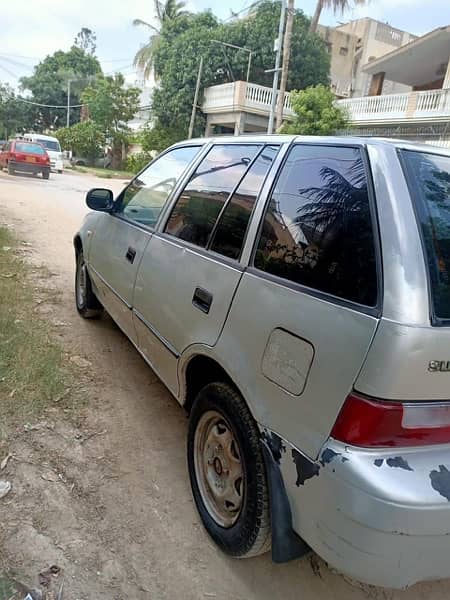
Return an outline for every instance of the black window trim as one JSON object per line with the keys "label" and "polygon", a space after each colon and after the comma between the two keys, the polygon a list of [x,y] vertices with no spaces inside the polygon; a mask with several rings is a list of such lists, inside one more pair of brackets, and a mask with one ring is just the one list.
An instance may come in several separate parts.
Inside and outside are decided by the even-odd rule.
{"label": "black window trim", "polygon": [[[209,239],[206,250],[213,252],[215,254],[221,254],[211,249],[219,223],[229,205],[232,201],[236,193],[244,179],[254,164],[256,162],[267,147],[277,148],[274,160],[280,151],[281,147],[280,143],[276,144],[264,143],[259,152],[254,158],[243,176],[225,203],[217,218]],[[267,178],[273,167],[273,161],[264,175],[259,191],[256,196],[250,213],[239,254],[236,259],[228,258],[234,261],[240,262],[243,250],[245,246],[251,221],[252,221],[255,209],[258,203]]]}
{"label": "black window trim", "polygon": [[[211,144],[198,142],[198,143],[181,144],[169,147],[159,154],[134,176],[120,192],[114,201],[114,207],[110,214],[114,217],[138,228],[151,233],[157,231],[166,208],[172,202],[174,194],[178,193],[179,188],[192,173],[197,167],[206,150]],[[200,148],[197,154],[186,167],[182,173],[179,180],[169,195],[164,205],[161,210],[157,220],[153,227],[139,222],[118,212],[122,206],[123,196],[135,179],[150,166],[170,152],[181,148]]]}
{"label": "black window trim", "polygon": [[[254,240],[247,270],[249,274],[255,275],[285,287],[329,302],[334,304],[355,310],[361,313],[380,318],[382,313],[384,291],[383,282],[382,255],[380,229],[372,172],[366,144],[311,141],[299,141],[295,140],[290,143],[276,174],[271,187],[265,199],[265,204]],[[360,150],[367,178],[369,206],[374,240],[377,287],[377,295],[376,304],[372,307],[339,297],[283,278],[261,270],[254,266],[255,258],[266,215],[271,201],[273,192],[287,160],[295,146],[304,146],[342,148],[350,148]]]}
{"label": "black window trim", "polygon": [[430,151],[402,147],[396,149],[412,203],[421,245],[425,268],[427,284],[427,292],[429,312],[429,318],[431,326],[436,327],[450,327],[450,318],[441,318],[436,315],[433,292],[433,285],[431,279],[431,274],[429,264],[428,251],[426,245],[423,229],[421,223],[420,207],[419,206],[422,202],[417,198],[417,194],[410,180],[409,173],[409,169],[404,156],[405,153],[428,154],[445,158],[450,159],[450,155],[437,152],[438,148],[431,148]]}
{"label": "black window trim", "polygon": [[[206,246],[202,247],[182,239],[166,231],[167,224],[177,203],[190,179],[197,168],[215,146],[233,146],[237,145],[246,146],[255,146],[260,148],[237,183],[234,187],[225,201],[223,206],[228,205],[228,203],[235,193],[238,187],[250,168],[265,146],[271,144],[264,141],[256,142],[258,141],[246,142],[239,138],[239,141],[222,141],[216,139],[211,143],[207,145],[207,150],[202,155],[202,159],[197,162],[194,169],[190,170],[189,177],[186,177],[181,187],[177,190],[175,198],[172,198],[171,205],[163,222],[159,231],[167,239],[174,239],[192,249],[200,249],[208,253],[209,252],[217,256],[224,256],[211,250],[209,246],[213,238],[212,234],[215,230],[220,217],[222,216],[222,207],[209,236]],[[227,259],[225,262],[232,261],[233,264],[239,263],[239,260],[223,257]],[[281,146],[280,143],[272,144]],[[245,239],[242,247],[243,248],[245,244]]]}

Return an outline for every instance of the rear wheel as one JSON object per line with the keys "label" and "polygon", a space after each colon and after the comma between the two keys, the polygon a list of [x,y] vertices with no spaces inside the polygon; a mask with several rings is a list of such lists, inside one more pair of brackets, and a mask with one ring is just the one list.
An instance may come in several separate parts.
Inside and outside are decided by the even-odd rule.
{"label": "rear wheel", "polygon": [[195,503],[206,530],[219,547],[228,554],[235,557],[249,557],[264,553],[270,549],[271,538],[268,487],[257,427],[243,399],[233,387],[225,383],[211,383],[201,390],[196,399],[191,413],[188,435],[188,463],[190,479]]}
{"label": "rear wheel", "polygon": [[75,292],[76,306],[79,313],[83,318],[96,318],[102,313],[103,307],[95,295],[92,289],[92,285],[82,251],[80,251],[77,256],[75,283]]}
{"label": "rear wheel", "polygon": [[15,170],[11,164],[9,162],[8,165],[8,174],[13,175],[15,174]]}
{"label": "rear wheel", "polygon": [[50,176],[50,172],[47,170],[46,170],[42,172],[42,176],[44,180],[45,179],[48,180]]}
{"label": "rear wheel", "polygon": [[58,174],[63,174],[63,170],[58,170]]}

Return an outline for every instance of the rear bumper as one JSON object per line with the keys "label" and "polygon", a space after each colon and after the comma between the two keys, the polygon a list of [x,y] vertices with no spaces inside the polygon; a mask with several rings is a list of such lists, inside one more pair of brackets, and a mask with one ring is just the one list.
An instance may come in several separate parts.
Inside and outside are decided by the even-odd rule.
{"label": "rear bumper", "polygon": [[294,530],[323,558],[332,566],[358,580],[371,584],[401,589],[423,580],[450,578],[450,450],[448,446],[424,449],[370,451],[352,448],[329,439],[317,462],[312,462],[287,443],[280,462],[284,481],[292,511]]}
{"label": "rear bumper", "polygon": [[9,163],[11,167],[15,170],[20,172],[37,173],[45,172],[50,170],[49,166],[42,165],[34,163],[16,162],[10,161]]}

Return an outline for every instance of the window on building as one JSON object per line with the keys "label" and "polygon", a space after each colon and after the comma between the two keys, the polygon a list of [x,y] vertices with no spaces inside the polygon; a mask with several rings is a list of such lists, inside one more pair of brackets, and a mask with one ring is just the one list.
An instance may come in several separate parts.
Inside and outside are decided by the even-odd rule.
{"label": "window on building", "polygon": [[181,194],[167,223],[165,231],[172,235],[201,247],[206,247],[211,233],[221,210],[236,186],[247,170],[251,162],[260,149],[262,145],[224,144],[214,146],[200,164]]}
{"label": "window on building", "polygon": [[370,211],[366,173],[360,150],[355,148],[301,145],[292,148],[274,189],[264,220],[255,257],[255,266],[263,271],[316,290],[367,306],[375,306],[377,299],[377,282],[375,246]]}

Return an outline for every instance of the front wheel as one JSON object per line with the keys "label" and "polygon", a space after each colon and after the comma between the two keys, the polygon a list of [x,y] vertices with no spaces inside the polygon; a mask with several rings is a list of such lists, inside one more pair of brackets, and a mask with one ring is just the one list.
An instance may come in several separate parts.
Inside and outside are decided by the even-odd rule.
{"label": "front wheel", "polygon": [[95,295],[92,289],[92,285],[82,251],[77,254],[75,285],[75,292],[76,306],[79,314],[84,318],[95,318],[100,316],[103,307]]}
{"label": "front wheel", "polygon": [[58,174],[63,174],[63,170],[58,170]]}
{"label": "front wheel", "polygon": [[219,382],[206,385],[198,394],[191,412],[187,445],[189,474],[195,503],[203,523],[210,536],[223,551],[234,557],[249,557],[264,553],[270,549],[271,539],[268,486],[257,426],[240,394],[229,384]]}

